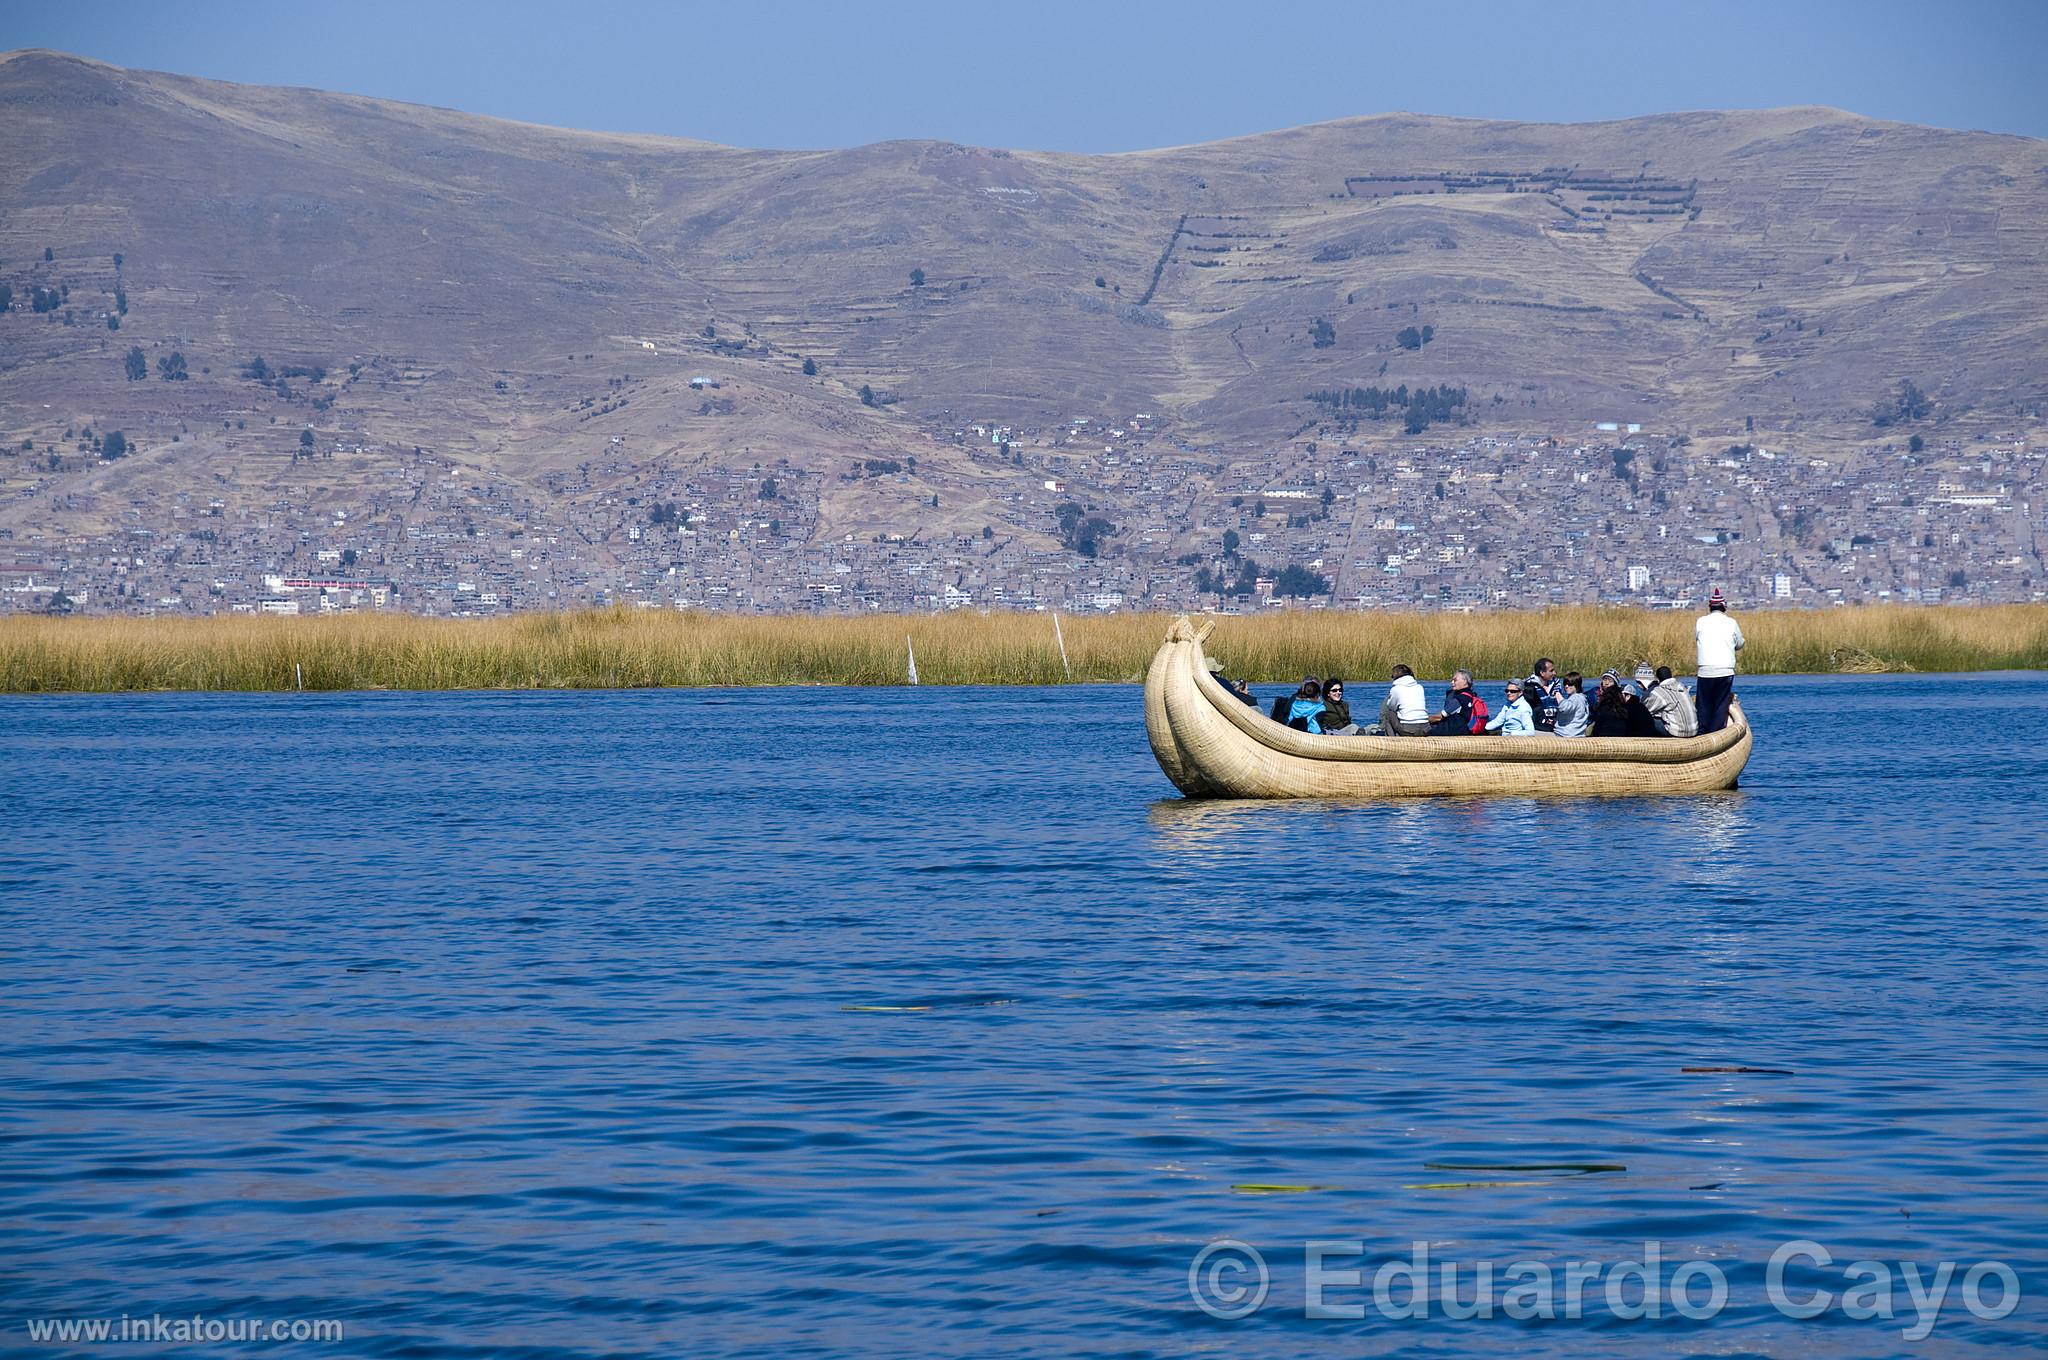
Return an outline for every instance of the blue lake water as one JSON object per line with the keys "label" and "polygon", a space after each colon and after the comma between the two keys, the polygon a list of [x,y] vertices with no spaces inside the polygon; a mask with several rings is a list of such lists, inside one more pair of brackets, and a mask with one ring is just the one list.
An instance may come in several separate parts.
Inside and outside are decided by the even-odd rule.
{"label": "blue lake water", "polygon": [[[1643,801],[1189,804],[1149,758],[1133,688],[0,698],[0,1299],[5,1349],[28,1348],[24,1319],[163,1314],[343,1319],[347,1340],[302,1353],[382,1355],[1184,1355],[2027,1354],[2048,1346],[2048,1003],[2045,676],[1745,679],[1758,750],[1737,794]],[[1365,1279],[1422,1240],[1441,1263],[1540,1261],[1713,1262],[1730,1294],[1718,1317],[1625,1322],[1592,1299],[1580,1320],[1306,1318],[1307,1240],[1359,1240]],[[1764,1293],[1770,1253],[1802,1237],[1829,1247],[1837,1264],[1793,1272],[1801,1299],[1859,1258],[1960,1266],[1929,1340],[1913,1344],[1903,1282],[1895,1321],[1783,1317]],[[1190,1259],[1219,1237],[1257,1247],[1271,1279],[1263,1309],[1231,1322],[1194,1306]],[[1958,1302],[1963,1267],[2002,1260],[2024,1286],[2011,1316],[1980,1320]],[[1485,1170],[1561,1161],[1623,1166],[1619,1172]]]}

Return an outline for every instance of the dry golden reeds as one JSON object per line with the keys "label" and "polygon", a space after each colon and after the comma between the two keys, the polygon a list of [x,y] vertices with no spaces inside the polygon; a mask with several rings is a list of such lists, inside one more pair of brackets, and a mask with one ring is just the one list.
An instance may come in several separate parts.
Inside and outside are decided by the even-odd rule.
{"label": "dry golden reeds", "polygon": [[[307,689],[483,689],[904,683],[907,638],[914,643],[922,681],[943,684],[1053,684],[1067,679],[1048,614],[955,612],[937,615],[754,616],[611,609],[459,621],[382,613],[317,617],[221,616],[198,619],[0,616],[0,691],[244,690]],[[1397,660],[1429,678],[1462,666],[1485,678],[1523,674],[1540,654],[1589,673],[1642,659],[1690,670],[1692,616],[1614,608],[1570,608],[1524,613],[1430,614],[1290,611],[1220,619],[1209,649],[1233,674],[1264,682],[1336,674],[1380,681]],[[1889,606],[1743,613],[1745,673],[2048,668],[2048,605],[1916,608]],[[1136,682],[1166,632],[1165,614],[1062,615],[1072,681]]]}

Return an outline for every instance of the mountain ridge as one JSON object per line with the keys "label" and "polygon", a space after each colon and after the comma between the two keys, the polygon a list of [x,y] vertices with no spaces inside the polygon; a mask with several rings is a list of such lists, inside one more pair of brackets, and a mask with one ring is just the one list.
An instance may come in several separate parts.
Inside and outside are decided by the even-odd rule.
{"label": "mountain ridge", "polygon": [[[1488,434],[1578,437],[1598,423],[1642,424],[1667,439],[1766,436],[1828,455],[1879,438],[1870,413],[1909,380],[1928,395],[1928,433],[2029,424],[2048,400],[2048,142],[1890,123],[1825,108],[1681,112],[1588,124],[1533,124],[1386,112],[1188,146],[1088,156],[910,140],[811,150],[758,150],[645,134],[594,133],[315,90],[236,85],[29,50],[0,56],[0,277],[17,299],[0,321],[0,436],[36,457],[0,460],[0,533],[44,539],[105,532],[147,502],[221,488],[227,500],[358,504],[418,450],[530,496],[636,499],[689,474],[780,475],[808,496],[802,541],[994,531],[1043,551],[1066,547],[1036,486],[1070,481],[1121,525],[1183,555],[1201,520],[1131,496],[1074,462],[1076,419],[1146,427],[1191,462],[1188,485],[1330,478],[1329,453]],[[1462,395],[1426,433],[1314,397],[1380,388]],[[1064,469],[988,463],[962,431],[996,429]],[[140,454],[118,465],[75,447],[79,428],[119,429]],[[242,375],[257,357],[324,375],[260,383]],[[28,312],[32,289],[66,289],[62,310]],[[347,458],[302,461],[302,432]],[[900,479],[847,471],[915,457]],[[173,353],[188,364],[183,380],[154,376]],[[151,371],[126,377],[130,345]]]}

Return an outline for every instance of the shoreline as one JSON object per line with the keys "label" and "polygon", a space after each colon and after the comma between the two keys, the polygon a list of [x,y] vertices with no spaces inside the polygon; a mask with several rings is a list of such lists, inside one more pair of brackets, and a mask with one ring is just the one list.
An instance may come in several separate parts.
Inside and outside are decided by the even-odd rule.
{"label": "shoreline", "polygon": [[[1139,682],[1172,614],[949,613],[932,615],[728,615],[614,608],[465,619],[366,613],[303,617],[233,615],[198,618],[0,616],[0,693],[543,690],[905,685],[911,648],[924,685],[1044,685]],[[1643,660],[1691,673],[1693,614],[1612,607],[1568,607],[1541,611],[1441,614],[1317,610],[1217,616],[1211,653],[1256,685],[1293,682],[1308,673],[1378,682],[1398,660],[1429,676],[1464,667],[1481,676],[1524,674],[1539,654],[1589,674]],[[1823,610],[1735,611],[1750,642],[1742,656],[1744,675],[2048,670],[2048,604],[1967,606],[1865,605]]]}

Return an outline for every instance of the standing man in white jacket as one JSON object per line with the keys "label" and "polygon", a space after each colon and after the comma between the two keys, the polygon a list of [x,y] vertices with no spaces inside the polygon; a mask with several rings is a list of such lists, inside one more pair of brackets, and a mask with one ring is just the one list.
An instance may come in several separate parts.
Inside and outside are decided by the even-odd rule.
{"label": "standing man in white jacket", "polygon": [[1741,629],[1728,613],[1726,600],[1720,588],[1715,586],[1708,599],[1708,612],[1696,619],[1697,693],[1698,733],[1702,735],[1717,732],[1726,726],[1736,666],[1736,653],[1746,644]]}

